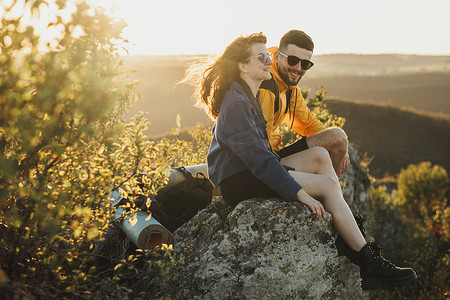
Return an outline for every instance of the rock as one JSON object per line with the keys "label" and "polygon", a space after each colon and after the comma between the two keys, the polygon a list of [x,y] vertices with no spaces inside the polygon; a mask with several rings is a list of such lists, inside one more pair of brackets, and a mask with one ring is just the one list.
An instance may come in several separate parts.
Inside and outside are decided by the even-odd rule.
{"label": "rock", "polygon": [[363,168],[360,163],[357,150],[355,144],[349,144],[349,153],[351,165],[340,177],[341,184],[344,197],[354,214],[360,214],[366,219],[366,222],[369,227],[372,222],[370,215],[370,202],[368,189],[371,183],[366,171]]}
{"label": "rock", "polygon": [[[278,199],[252,199],[242,202],[233,210],[222,201],[221,197],[214,197],[213,203],[176,231],[173,242],[175,250],[184,256],[183,260],[169,271],[174,275],[172,280],[161,283],[161,289],[175,299],[368,299],[368,295],[359,289],[359,268],[351,264],[346,258],[338,257],[333,243],[335,238],[331,223],[331,215],[327,214],[323,220],[319,221],[312,216],[310,210],[299,202],[288,203]],[[362,214],[366,219],[369,215],[370,207],[367,176],[359,164],[356,152],[352,145],[351,150],[352,166],[341,179],[344,186],[343,192],[353,211]]]}
{"label": "rock", "polygon": [[309,209],[299,203],[287,203],[277,199],[253,199],[242,202],[228,215],[220,217],[221,211],[230,210],[220,198],[214,200],[214,204],[202,212],[176,232],[175,250],[184,254],[184,262],[177,267],[179,277],[177,284],[180,288],[176,295],[176,299],[337,299],[341,289],[337,274],[339,273],[338,263],[332,241],[333,237],[330,228],[331,215],[320,221],[311,216]]}

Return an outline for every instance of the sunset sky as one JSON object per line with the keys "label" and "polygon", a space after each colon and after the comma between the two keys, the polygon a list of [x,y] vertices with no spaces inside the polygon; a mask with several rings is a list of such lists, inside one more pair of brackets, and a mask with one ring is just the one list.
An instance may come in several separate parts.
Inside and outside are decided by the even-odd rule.
{"label": "sunset sky", "polygon": [[450,54],[450,19],[447,15],[450,11],[450,0],[325,0],[295,1],[197,0],[173,0],[169,1],[139,0],[93,0],[94,5],[101,5],[114,11],[114,15],[124,18],[129,25],[124,34],[132,43],[127,47],[131,54],[148,54],[153,55],[219,53],[237,36],[262,31],[268,38],[268,46],[276,45],[283,34],[291,29],[301,29],[308,33],[315,41],[315,54],[342,53],[361,53],[365,54],[380,53],[429,54]]}

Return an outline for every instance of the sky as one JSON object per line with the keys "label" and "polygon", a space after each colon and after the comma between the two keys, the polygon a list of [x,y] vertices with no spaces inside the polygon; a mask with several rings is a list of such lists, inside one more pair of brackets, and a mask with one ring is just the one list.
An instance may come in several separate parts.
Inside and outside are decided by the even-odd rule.
{"label": "sky", "polygon": [[447,15],[450,11],[450,0],[295,0],[261,1],[233,0],[92,0],[95,5],[103,6],[112,12],[114,16],[124,18],[128,25],[123,35],[131,42],[126,47],[131,55],[220,54],[230,42],[239,36],[261,31],[268,37],[268,47],[277,45],[283,34],[292,29],[300,29],[310,35],[315,43],[315,54],[348,53],[368,54],[389,53],[432,55],[450,55],[450,19]]}
{"label": "sky", "polygon": [[[123,34],[130,42],[126,47],[130,55],[221,54],[229,43],[239,36],[262,31],[268,38],[268,47],[277,45],[283,34],[292,29],[302,30],[311,36],[315,44],[315,54],[349,53],[366,54],[393,53],[429,55],[450,55],[450,19],[447,15],[450,11],[450,0],[271,0],[101,0],[86,0],[95,6],[102,6],[114,16],[124,19],[128,25]],[[47,36],[52,35],[43,19],[35,22],[34,26]],[[0,0],[0,16],[2,4],[14,2],[12,0]],[[47,14],[51,19],[50,9]]]}

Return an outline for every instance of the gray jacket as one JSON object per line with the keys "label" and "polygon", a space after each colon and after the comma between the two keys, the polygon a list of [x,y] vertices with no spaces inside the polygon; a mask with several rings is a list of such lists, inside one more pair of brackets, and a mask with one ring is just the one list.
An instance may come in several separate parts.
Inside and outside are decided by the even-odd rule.
{"label": "gray jacket", "polygon": [[291,200],[302,187],[293,178],[281,164],[266,141],[267,137],[266,129],[250,101],[249,97],[254,97],[250,92],[245,93],[244,88],[249,91],[248,87],[244,81],[232,83],[230,89],[224,96],[216,123],[213,130],[213,135],[207,158],[208,170],[208,176],[216,187],[225,179],[242,171],[249,170],[254,176],[281,196],[286,201]]}

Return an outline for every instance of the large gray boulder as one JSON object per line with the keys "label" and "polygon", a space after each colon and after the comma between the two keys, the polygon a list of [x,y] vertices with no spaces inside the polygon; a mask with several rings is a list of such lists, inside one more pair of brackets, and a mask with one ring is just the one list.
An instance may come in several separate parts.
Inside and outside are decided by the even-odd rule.
{"label": "large gray boulder", "polygon": [[[185,258],[170,271],[175,278],[161,287],[175,299],[368,299],[368,294],[359,290],[359,268],[349,263],[346,258],[338,257],[333,243],[335,236],[331,223],[331,215],[327,214],[325,218],[320,221],[314,218],[308,208],[300,203],[288,203],[278,199],[252,199],[242,202],[233,209],[226,205],[220,197],[214,197],[213,203],[176,231],[174,241],[174,249]],[[351,146],[351,153],[352,166],[342,178],[343,192],[353,211],[362,214],[367,218],[370,208],[367,176],[360,166],[355,149]]]}
{"label": "large gray boulder", "polygon": [[215,203],[199,214],[185,226],[176,232],[175,250],[184,254],[184,263],[178,266],[177,271],[180,276],[177,284],[180,288],[176,296],[180,299],[335,299],[339,297],[341,289],[339,279],[339,263],[332,245],[332,234],[329,228],[330,216],[320,221],[312,217],[308,209],[299,203],[287,203],[277,199],[253,199],[242,202],[228,216],[220,213],[228,209],[220,199],[215,199]]}

